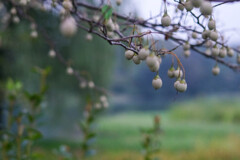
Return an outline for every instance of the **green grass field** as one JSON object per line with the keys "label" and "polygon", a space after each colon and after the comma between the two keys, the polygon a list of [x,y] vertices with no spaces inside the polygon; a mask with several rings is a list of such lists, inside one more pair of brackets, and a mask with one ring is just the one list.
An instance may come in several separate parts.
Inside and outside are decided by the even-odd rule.
{"label": "green grass field", "polygon": [[[228,111],[231,106],[233,111],[236,108],[240,107],[238,100],[232,100],[231,103],[219,102],[211,102],[214,106],[203,106],[203,104],[208,104],[205,99],[204,103],[200,104],[201,100],[195,100],[196,104],[192,102],[177,104],[183,108],[174,108],[170,111],[158,112],[132,112],[103,116],[99,119],[97,128],[98,134],[96,142],[94,146],[97,150],[97,155],[91,158],[93,160],[131,160],[142,159],[141,146],[142,136],[140,132],[140,128],[147,128],[153,124],[153,119],[154,115],[160,115],[161,119],[161,127],[163,131],[161,138],[161,151],[157,156],[164,160],[240,160],[240,123],[236,123],[225,119],[218,121],[215,119],[206,119],[205,115],[201,112],[207,113],[211,115],[215,113],[210,107],[219,107],[219,110],[223,110],[224,106]],[[191,120],[184,110],[187,112],[190,107],[195,107],[197,110],[190,109],[190,116],[195,111],[203,117],[197,116],[198,118]],[[78,150],[78,146],[76,142],[72,143],[67,143],[74,148],[76,153]],[[47,146],[51,148],[57,146],[61,142],[56,142]],[[185,117],[179,118],[180,112],[184,113]],[[230,113],[222,111],[221,113],[225,113],[228,115]],[[236,114],[237,111],[231,113]],[[202,107],[202,109],[197,108]],[[220,114],[216,111],[218,115]]]}

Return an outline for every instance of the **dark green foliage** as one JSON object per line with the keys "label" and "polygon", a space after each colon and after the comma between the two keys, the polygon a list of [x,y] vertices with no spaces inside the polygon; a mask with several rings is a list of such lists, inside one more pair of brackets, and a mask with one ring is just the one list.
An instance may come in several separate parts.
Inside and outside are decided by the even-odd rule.
{"label": "dark green foliage", "polygon": [[144,160],[159,160],[159,158],[152,156],[155,154],[159,152],[160,150],[160,143],[159,136],[161,132],[160,125],[160,118],[159,116],[155,116],[154,119],[154,124],[153,128],[145,129],[141,129],[141,133],[143,134],[143,141],[142,145],[144,156]]}

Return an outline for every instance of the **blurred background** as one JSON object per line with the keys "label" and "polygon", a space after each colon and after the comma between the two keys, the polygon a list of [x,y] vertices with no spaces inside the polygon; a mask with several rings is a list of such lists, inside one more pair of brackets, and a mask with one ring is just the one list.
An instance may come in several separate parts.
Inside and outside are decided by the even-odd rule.
{"label": "blurred background", "polygon": [[[80,30],[77,35],[70,39],[66,39],[60,35],[58,30],[59,20],[51,14],[41,14],[32,10],[33,15],[38,17],[38,22],[48,29],[48,32],[57,45],[58,49],[69,62],[77,69],[89,72],[96,85],[105,87],[111,93],[109,97],[110,107],[99,116],[95,125],[97,134],[95,146],[98,156],[91,159],[116,160],[140,159],[142,137],[140,129],[151,126],[154,115],[159,115],[162,131],[161,138],[161,150],[159,154],[162,159],[183,160],[217,159],[221,160],[240,159],[240,97],[240,74],[220,65],[221,73],[218,77],[212,75],[211,69],[216,63],[192,51],[192,55],[187,59],[182,55],[182,48],[176,51],[186,70],[186,80],[189,84],[186,93],[177,93],[173,86],[174,81],[167,77],[167,71],[171,65],[171,57],[165,57],[160,67],[160,75],[163,81],[163,87],[159,90],[154,90],[151,84],[154,73],[150,72],[145,63],[136,65],[124,58],[124,48],[112,46],[95,35],[90,43],[85,38],[87,33]],[[78,124],[83,117],[84,101],[84,90],[80,89],[78,82],[75,78],[66,74],[66,68],[55,59],[48,58],[48,49],[41,36],[37,39],[30,39],[29,34],[30,29],[28,22],[23,22],[18,25],[12,24],[5,32],[1,33],[3,41],[0,50],[0,59],[2,82],[10,77],[23,82],[24,86],[31,91],[37,90],[36,82],[39,77],[31,72],[34,66],[44,67],[51,66],[52,71],[48,79],[48,91],[44,102],[45,110],[42,119],[44,123],[39,127],[45,136],[38,142],[39,152],[50,152],[54,148],[62,144],[66,144],[76,149],[82,137]],[[157,1],[140,1],[132,0],[129,5],[123,0],[123,5],[117,9],[127,15],[131,11],[145,18],[160,11],[161,3],[152,10],[157,5]],[[221,20],[227,17],[220,15],[218,24],[227,24],[225,28],[237,27],[239,21],[226,22]],[[159,41],[158,45],[170,49],[174,47],[174,43],[163,41],[159,36]],[[237,12],[236,8],[240,4],[232,4],[223,12],[231,15],[230,11]],[[239,35],[229,42],[231,47],[238,47]],[[143,9],[145,3],[149,4]],[[229,32],[229,37],[233,34]]]}

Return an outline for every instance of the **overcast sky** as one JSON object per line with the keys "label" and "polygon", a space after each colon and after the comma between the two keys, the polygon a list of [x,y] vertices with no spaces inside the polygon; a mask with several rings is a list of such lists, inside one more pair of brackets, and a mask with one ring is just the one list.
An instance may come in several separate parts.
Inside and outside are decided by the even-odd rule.
{"label": "overcast sky", "polygon": [[[213,14],[214,16],[217,21],[217,29],[220,31],[224,31],[226,39],[229,39],[228,44],[233,45],[240,45],[240,2],[234,2],[236,3],[226,4],[222,5],[215,8]],[[131,6],[127,9],[130,10],[135,8],[140,16],[144,18],[148,18],[150,14],[153,15],[157,15],[160,11],[162,0],[123,0],[124,6]],[[168,1],[170,0],[167,1],[175,3],[174,2],[174,0]]]}

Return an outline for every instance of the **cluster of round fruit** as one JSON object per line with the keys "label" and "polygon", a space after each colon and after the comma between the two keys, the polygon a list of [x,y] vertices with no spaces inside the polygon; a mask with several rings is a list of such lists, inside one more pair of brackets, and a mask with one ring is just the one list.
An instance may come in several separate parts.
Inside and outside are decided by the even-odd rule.
{"label": "cluster of round fruit", "polygon": [[13,23],[17,23],[16,24],[20,22],[20,20],[18,16],[17,15],[17,11],[15,7],[13,7],[13,9],[12,7],[10,11],[11,15],[11,16]]}
{"label": "cluster of round fruit", "polygon": [[100,96],[98,101],[94,104],[95,109],[101,109],[108,108],[109,107],[109,103],[107,97],[105,95],[101,95],[103,96]]}
{"label": "cluster of round fruit", "polygon": [[[211,15],[213,10],[213,8],[210,2],[209,1],[201,0],[186,0],[186,2],[183,1],[185,0],[180,0],[178,5],[177,8],[182,11],[184,11],[185,8],[187,12],[188,11],[192,11],[194,7],[196,8],[200,8],[200,11],[202,15],[207,16]],[[170,25],[171,23],[171,17],[168,15],[167,10],[165,7],[164,15],[163,15],[161,20],[162,26],[166,27]]]}
{"label": "cluster of round fruit", "polygon": [[67,37],[71,37],[71,36],[75,35],[75,34],[77,31],[77,25],[76,21],[69,13],[73,8],[73,6],[71,0],[64,0],[62,3],[63,7],[64,7],[61,12],[63,16],[60,26],[60,30],[63,35]]}
{"label": "cluster of round fruit", "polygon": [[[233,55],[235,54],[233,49],[229,47],[226,47],[222,45],[221,44],[219,48],[219,45],[217,43],[213,45],[212,41],[211,40],[207,40],[205,43],[206,50],[205,53],[206,55],[220,58],[225,58],[226,56],[231,57],[235,56]],[[218,75],[220,73],[220,69],[217,64],[216,64],[213,69],[212,71],[214,75]],[[237,63],[239,63],[240,65],[240,58],[238,54],[237,56]]]}
{"label": "cluster of round fruit", "polygon": [[180,0],[178,5],[177,8],[182,11],[184,11],[185,8],[187,12],[188,11],[192,11],[194,7],[195,8],[200,8],[200,10],[201,14],[207,16],[212,14],[213,8],[210,2],[205,0],[186,0],[184,3],[184,0]]}
{"label": "cluster of round fruit", "polygon": [[36,29],[36,24],[32,23],[30,26],[31,30],[30,36],[33,38],[37,38],[38,37],[38,33]]}
{"label": "cluster of round fruit", "polygon": [[[126,50],[125,53],[125,55],[126,59],[131,60],[136,64],[140,64],[142,61],[146,61],[146,63],[148,67],[152,72],[156,72],[157,74],[152,81],[152,86],[156,89],[160,89],[162,86],[162,80],[158,74],[158,73],[162,60],[161,56],[156,54],[156,53],[150,51],[147,46],[145,47],[140,49],[138,53],[138,54],[130,50]],[[186,91],[187,87],[187,84],[184,78],[182,78],[183,74],[183,73],[179,66],[176,70],[175,70],[173,66],[168,70],[168,75],[171,79],[172,78],[176,77],[177,79],[175,83],[174,82],[174,87],[175,87],[177,91],[182,92]]]}

